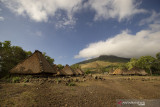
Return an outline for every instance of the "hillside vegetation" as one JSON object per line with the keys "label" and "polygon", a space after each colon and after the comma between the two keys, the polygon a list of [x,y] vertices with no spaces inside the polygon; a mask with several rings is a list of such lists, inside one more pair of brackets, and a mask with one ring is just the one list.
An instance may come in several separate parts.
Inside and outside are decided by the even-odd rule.
{"label": "hillside vegetation", "polygon": [[[103,72],[107,71],[108,72],[110,68],[111,69],[113,69],[113,67],[118,67],[116,66],[122,65],[130,61],[130,58],[124,58],[111,55],[102,55],[96,58],[91,59],[80,62],[76,64],[73,65],[79,65],[81,68],[82,69],[87,72],[88,70],[88,72],[91,71],[92,73],[95,72]],[[108,68],[109,66],[109,69]]]}
{"label": "hillside vegetation", "polygon": [[95,61],[93,62],[82,64],[80,64],[81,68],[84,69],[88,68],[92,68],[105,67],[111,65],[117,65],[123,63],[121,62],[113,62],[99,61]]}

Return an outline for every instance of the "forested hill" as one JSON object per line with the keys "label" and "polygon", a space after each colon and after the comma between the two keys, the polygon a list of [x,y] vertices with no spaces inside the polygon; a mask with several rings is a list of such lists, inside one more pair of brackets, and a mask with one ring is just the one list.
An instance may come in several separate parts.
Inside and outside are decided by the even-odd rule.
{"label": "forested hill", "polygon": [[84,64],[96,61],[100,61],[111,62],[122,62],[123,63],[131,61],[130,60],[130,58],[124,58],[111,55],[103,55],[99,56],[99,57],[87,60],[77,63],[78,64]]}

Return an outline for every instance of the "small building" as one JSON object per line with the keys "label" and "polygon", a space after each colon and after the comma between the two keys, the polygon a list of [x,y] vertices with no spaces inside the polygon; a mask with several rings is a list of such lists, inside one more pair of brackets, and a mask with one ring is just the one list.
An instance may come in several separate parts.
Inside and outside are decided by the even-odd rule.
{"label": "small building", "polygon": [[57,75],[61,75],[68,76],[76,75],[72,68],[68,65],[66,65],[63,69],[57,72]]}
{"label": "small building", "polygon": [[73,70],[79,74],[77,75],[83,75],[84,73],[81,69],[77,68],[78,69]]}
{"label": "small building", "polygon": [[42,54],[40,51],[36,50],[33,54],[26,59],[19,63],[13,68],[10,70],[10,73],[15,74],[36,74],[47,73],[54,74],[58,73],[56,71],[52,66],[46,59]]}
{"label": "small building", "polygon": [[122,70],[117,68],[112,74],[115,75],[139,75],[144,76],[149,74],[147,73],[146,72],[146,71],[142,69],[136,68],[134,68],[130,70],[124,69]]}

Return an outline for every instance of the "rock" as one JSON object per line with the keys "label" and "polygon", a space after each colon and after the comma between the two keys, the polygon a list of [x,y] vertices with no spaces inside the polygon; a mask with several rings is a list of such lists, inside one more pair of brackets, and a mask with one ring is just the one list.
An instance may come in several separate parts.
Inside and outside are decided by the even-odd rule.
{"label": "rock", "polygon": [[131,77],[129,77],[128,80],[131,80]]}
{"label": "rock", "polygon": [[65,107],[69,106],[66,104],[65,104]]}
{"label": "rock", "polygon": [[88,74],[89,77],[92,77],[92,74]]}
{"label": "rock", "polygon": [[85,79],[81,80],[84,82],[87,80]]}
{"label": "rock", "polygon": [[145,78],[140,79],[143,81],[145,81]]}
{"label": "rock", "polygon": [[78,80],[76,77],[75,82],[79,82],[79,78]]}
{"label": "rock", "polygon": [[98,77],[96,76],[94,76],[94,79],[98,79]]}

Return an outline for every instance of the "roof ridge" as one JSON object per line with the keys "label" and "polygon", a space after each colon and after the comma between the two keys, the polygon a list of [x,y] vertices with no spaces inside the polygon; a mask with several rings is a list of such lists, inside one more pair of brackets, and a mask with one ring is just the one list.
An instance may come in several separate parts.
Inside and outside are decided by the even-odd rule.
{"label": "roof ridge", "polygon": [[40,51],[34,51],[39,53],[36,55],[38,56],[40,67],[40,71],[43,72],[44,71],[43,64],[42,60],[40,56]]}

